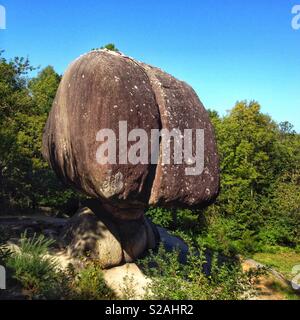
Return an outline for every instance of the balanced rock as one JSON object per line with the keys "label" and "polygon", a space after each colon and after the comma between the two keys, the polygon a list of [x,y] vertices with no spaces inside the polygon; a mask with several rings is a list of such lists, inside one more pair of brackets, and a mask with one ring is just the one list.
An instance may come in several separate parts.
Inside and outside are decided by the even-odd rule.
{"label": "balanced rock", "polygon": [[[115,250],[115,255],[107,264],[118,264],[120,248],[115,244],[115,240],[120,243],[124,261],[132,261],[158,241],[158,233],[144,221],[144,211],[150,205],[158,205],[168,207],[205,207],[215,200],[219,191],[219,161],[213,127],[206,111],[193,89],[188,85],[157,68],[144,64],[122,54],[105,50],[95,50],[79,58],[70,65],[63,77],[46,124],[43,139],[43,154],[60,179],[95,200],[99,208],[104,211],[109,220],[113,220],[114,228],[118,225],[119,229],[116,233],[100,219],[107,229],[104,244],[97,243],[96,248],[101,247],[103,252]],[[88,225],[102,227],[101,223],[88,218]],[[110,250],[107,246],[108,238],[113,242]],[[166,161],[169,151],[169,162]],[[108,149],[103,152],[104,145]],[[187,131],[195,133],[188,135]],[[177,156],[182,156],[182,162]]]}

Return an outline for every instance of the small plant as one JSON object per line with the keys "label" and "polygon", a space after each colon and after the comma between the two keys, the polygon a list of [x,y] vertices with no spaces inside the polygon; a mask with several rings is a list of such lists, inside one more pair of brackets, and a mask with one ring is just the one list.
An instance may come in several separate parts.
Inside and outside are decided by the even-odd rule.
{"label": "small plant", "polygon": [[31,298],[55,298],[60,297],[63,279],[63,273],[60,271],[56,262],[53,258],[46,256],[49,248],[54,242],[53,240],[48,240],[42,235],[38,236],[35,234],[32,239],[27,238],[27,234],[25,232],[21,237],[19,250],[15,250],[5,259],[6,265],[12,272],[14,280],[17,280],[28,293]]}
{"label": "small plant", "polygon": [[84,300],[110,300],[116,297],[113,292],[110,288],[107,287],[104,279],[102,270],[99,264],[95,262],[91,262],[83,269],[73,277],[73,282],[70,286],[70,291],[71,299]]}
{"label": "small plant", "polygon": [[50,239],[46,239],[44,235],[39,235],[38,237],[35,233],[32,238],[27,237],[27,233],[25,230],[25,233],[21,235],[20,244],[20,251],[24,254],[28,254],[32,256],[37,257],[43,256],[47,254],[49,249],[55,242],[54,240]]}
{"label": "small plant", "polygon": [[137,293],[135,287],[139,283],[136,283],[133,276],[126,275],[123,279],[124,286],[122,288],[121,286],[122,298],[124,300],[133,300],[137,297]]}
{"label": "small plant", "polygon": [[162,227],[169,228],[171,225],[173,221],[173,216],[171,211],[169,210],[158,207],[152,207],[154,208],[149,208],[149,209],[146,214],[151,219],[153,223],[158,225]]}

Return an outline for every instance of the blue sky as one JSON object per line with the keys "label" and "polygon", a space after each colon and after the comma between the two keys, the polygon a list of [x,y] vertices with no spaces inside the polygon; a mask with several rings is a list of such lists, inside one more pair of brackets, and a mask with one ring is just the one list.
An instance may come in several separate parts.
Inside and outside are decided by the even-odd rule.
{"label": "blue sky", "polygon": [[59,73],[63,73],[69,63],[79,55],[107,43],[113,42],[123,52],[140,60],[157,66],[192,85],[207,108],[212,108],[223,114],[233,106],[237,100],[254,99],[260,102],[263,111],[269,114],[278,122],[287,120],[294,124],[297,131],[300,132],[300,31],[293,30],[291,26],[292,15],[291,10],[300,0],[202,0],[186,1],[170,0],[129,0],[125,1],[109,0],[88,0],[82,1],[60,0],[0,0],[0,4],[6,6],[7,18],[7,30],[0,30],[0,47],[5,48],[7,57],[20,56],[29,56],[33,65],[44,67],[52,64]]}

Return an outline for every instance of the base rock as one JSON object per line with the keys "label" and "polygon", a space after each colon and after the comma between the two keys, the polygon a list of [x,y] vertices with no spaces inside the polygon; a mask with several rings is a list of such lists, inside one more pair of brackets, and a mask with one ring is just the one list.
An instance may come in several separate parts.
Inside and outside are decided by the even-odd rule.
{"label": "base rock", "polygon": [[146,217],[142,216],[137,220],[118,220],[114,219],[103,211],[88,207],[84,207],[77,212],[68,222],[61,234],[61,240],[63,245],[67,247],[69,256],[80,257],[84,256],[99,261],[103,268],[109,268],[132,262],[148,250],[157,248],[160,238],[159,234],[155,226]]}

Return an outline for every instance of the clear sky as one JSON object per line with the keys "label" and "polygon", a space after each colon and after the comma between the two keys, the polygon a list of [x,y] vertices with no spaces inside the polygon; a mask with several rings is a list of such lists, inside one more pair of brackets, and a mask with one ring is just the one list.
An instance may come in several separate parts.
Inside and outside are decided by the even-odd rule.
{"label": "clear sky", "polygon": [[278,122],[287,120],[294,124],[297,131],[300,132],[300,30],[296,31],[291,26],[292,15],[291,10],[300,0],[190,0],[129,0],[125,1],[109,0],[84,0],[80,1],[64,0],[0,0],[6,9],[7,30],[0,30],[0,47],[6,50],[6,57],[21,56],[29,56],[33,65],[44,67],[52,64],[59,73],[63,73],[69,63],[75,58],[93,48],[112,42],[123,52],[137,59],[157,66],[192,85],[207,108],[212,108],[223,114],[234,105],[237,100],[254,99],[260,102],[264,112],[269,114]]}

